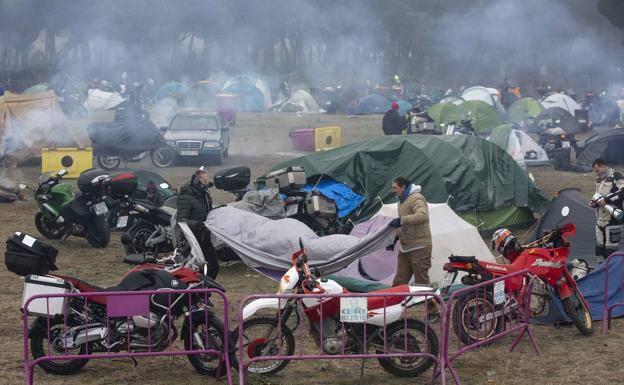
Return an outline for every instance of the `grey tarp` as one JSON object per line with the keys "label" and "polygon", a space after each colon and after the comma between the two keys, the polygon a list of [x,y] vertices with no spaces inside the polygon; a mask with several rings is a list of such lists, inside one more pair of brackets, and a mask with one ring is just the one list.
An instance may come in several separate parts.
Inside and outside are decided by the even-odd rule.
{"label": "grey tarp", "polygon": [[385,226],[361,238],[338,234],[319,237],[310,229],[302,223],[293,219],[272,220],[259,215],[226,206],[211,211],[205,223],[213,236],[224,242],[237,253],[242,260],[250,267],[284,271],[292,267],[292,255],[299,250],[299,239],[301,239],[308,254],[310,267],[317,268],[322,275],[331,274],[341,270],[357,259],[382,248],[391,243],[395,233],[395,229]]}
{"label": "grey tarp", "polygon": [[265,217],[277,219],[285,217],[284,202],[280,196],[278,189],[267,189],[258,191],[254,190],[247,191],[240,201],[229,203],[228,206],[261,215]]}

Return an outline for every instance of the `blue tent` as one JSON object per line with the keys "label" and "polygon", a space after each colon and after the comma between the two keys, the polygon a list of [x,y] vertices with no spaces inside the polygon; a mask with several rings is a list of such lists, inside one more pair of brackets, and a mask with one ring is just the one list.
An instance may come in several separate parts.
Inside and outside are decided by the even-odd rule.
{"label": "blue tent", "polygon": [[390,109],[391,101],[387,98],[381,95],[377,94],[373,94],[371,95],[354,99],[348,104],[346,111],[348,115],[380,114],[383,114]]}
{"label": "blue tent", "polygon": [[247,74],[243,75],[239,75],[229,79],[222,88],[222,93],[238,95],[238,101],[240,111],[257,112],[267,111],[271,106],[271,97],[269,88],[265,82],[257,76],[252,74]]}
{"label": "blue tent", "polygon": [[186,93],[190,88],[185,85],[178,82],[167,82],[157,90],[154,96],[155,100],[157,101],[173,95],[182,95]]}
{"label": "blue tent", "polygon": [[399,106],[399,113],[401,116],[405,116],[406,115],[408,111],[410,111],[413,107],[410,103],[404,100],[398,99],[400,100],[396,100],[396,102]]}

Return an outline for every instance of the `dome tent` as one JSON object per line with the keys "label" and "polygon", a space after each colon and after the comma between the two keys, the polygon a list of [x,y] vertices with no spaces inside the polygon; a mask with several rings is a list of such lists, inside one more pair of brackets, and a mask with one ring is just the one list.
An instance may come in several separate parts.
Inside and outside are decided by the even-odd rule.
{"label": "dome tent", "polygon": [[531,211],[542,212],[548,203],[548,197],[537,188],[515,161],[498,146],[480,137],[463,135],[451,136],[412,135],[405,137],[383,137],[367,140],[320,153],[308,155],[283,162],[272,169],[276,170],[291,166],[302,166],[309,178],[320,175],[326,175],[345,184],[357,193],[365,196],[368,200],[359,219],[369,218],[378,208],[376,196],[384,202],[394,202],[395,198],[390,189],[392,178],[401,175],[422,186],[425,197],[432,203],[447,203],[457,212],[470,216],[473,224],[483,222],[480,230],[493,229],[502,224],[511,225],[532,221]]}
{"label": "dome tent", "polygon": [[181,83],[177,82],[168,82],[159,88],[154,95],[154,100],[158,101],[167,97],[178,97],[184,95],[188,91],[189,87]]}
{"label": "dome tent", "polygon": [[224,85],[221,91],[227,94],[235,94],[239,96],[238,100],[240,109],[238,110],[252,112],[263,112],[268,110],[271,106],[271,97],[270,90],[266,83],[256,75],[252,74],[245,74],[230,78]]}
{"label": "dome tent", "polygon": [[550,121],[556,126],[561,128],[568,133],[579,133],[580,129],[579,125],[576,119],[566,109],[559,107],[549,107],[540,113],[536,118],[538,123],[545,120]]}
{"label": "dome tent", "polygon": [[540,166],[550,164],[546,151],[542,148],[528,135],[524,131],[513,129],[513,124],[506,124],[495,128],[487,139],[496,144],[504,150],[523,168],[530,166]]}
{"label": "dome tent", "polygon": [[485,102],[473,100],[464,102],[460,105],[456,105],[449,103],[443,103],[432,106],[428,111],[429,115],[433,118],[437,128],[452,122],[458,123],[462,120],[470,119],[475,130],[480,134],[486,134],[490,133],[492,129],[504,123],[501,118],[494,108]]}
{"label": "dome tent", "polygon": [[580,110],[581,106],[569,96],[561,93],[555,93],[550,95],[541,101],[542,105],[547,109],[553,107],[558,107],[566,110],[572,116],[574,116],[576,110]]}
{"label": "dome tent", "polygon": [[514,123],[518,123],[527,117],[531,117],[535,118],[545,109],[536,99],[529,97],[525,97],[518,100],[511,105],[508,109],[506,114],[506,118],[508,122]]}
{"label": "dome tent", "polygon": [[584,169],[590,169],[593,162],[596,158],[601,158],[605,160],[610,164],[624,164],[624,129],[619,129],[615,130],[608,130],[589,137],[585,142],[580,144],[582,148],[577,156],[577,165]]}

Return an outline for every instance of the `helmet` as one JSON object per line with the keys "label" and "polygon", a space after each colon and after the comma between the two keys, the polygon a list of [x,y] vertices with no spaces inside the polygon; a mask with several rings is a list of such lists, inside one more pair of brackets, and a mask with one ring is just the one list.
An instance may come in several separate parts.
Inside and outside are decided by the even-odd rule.
{"label": "helmet", "polygon": [[497,250],[500,254],[505,255],[505,252],[509,250],[510,246],[514,246],[517,242],[516,236],[512,235],[510,230],[504,228],[498,230],[493,234],[492,239],[491,246],[493,250]]}
{"label": "helmet", "polygon": [[147,193],[156,194],[157,192],[157,187],[155,182],[150,180],[146,185],[146,191]]}

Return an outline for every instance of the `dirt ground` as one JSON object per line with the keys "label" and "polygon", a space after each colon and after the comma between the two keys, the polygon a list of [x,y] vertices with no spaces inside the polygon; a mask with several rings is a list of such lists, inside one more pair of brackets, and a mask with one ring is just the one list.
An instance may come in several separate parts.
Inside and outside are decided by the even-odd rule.
{"label": "dirt ground", "polygon": [[[542,354],[536,356],[526,341],[522,342],[514,353],[507,353],[512,340],[508,338],[460,358],[455,365],[464,384],[485,384],[487,371],[496,371],[497,384],[606,384],[623,383],[624,371],[620,361],[624,338],[624,321],[616,319],[612,330],[606,337],[599,334],[600,323],[595,324],[596,332],[592,338],[583,337],[572,327],[531,326]],[[209,167],[210,173],[228,166],[247,165],[252,168],[253,176],[259,176],[280,160],[300,155],[292,149],[288,133],[292,128],[334,125],[342,126],[343,143],[350,143],[380,134],[381,116],[349,118],[344,116],[265,114],[242,114],[232,132],[231,156],[222,167]],[[139,359],[136,369],[129,359],[91,361],[79,374],[63,377],[47,375],[37,368],[34,383],[45,384],[157,384],[211,384],[215,380],[198,376],[184,357],[171,358]],[[115,284],[128,267],[121,263],[122,249],[118,234],[113,234],[108,248],[101,250],[90,249],[86,240],[72,237],[62,242],[50,241],[60,252],[57,261],[59,272],[80,277],[103,286]],[[23,283],[2,264],[0,271],[0,340],[3,344],[0,354],[0,384],[23,384],[23,337],[19,311]],[[303,381],[307,384],[359,384],[360,362],[293,362],[280,375],[267,379],[251,378],[250,384],[290,384]],[[245,265],[223,266],[218,280],[228,291],[231,312],[235,312],[241,298],[252,293],[274,293],[277,285],[266,278],[249,275]],[[35,203],[30,196],[28,200],[0,206],[0,239],[5,239],[16,230],[39,236],[34,225]],[[551,194],[564,187],[578,187],[588,198],[593,191],[594,176],[574,173],[558,172],[548,166],[530,169],[539,187]],[[369,383],[416,384],[427,382],[427,377],[403,379],[393,377],[382,370],[373,359],[366,362],[363,382]],[[39,173],[39,167],[25,167],[14,170],[0,169],[0,175],[34,186]],[[197,164],[187,164],[159,171],[173,185],[178,187],[188,179]],[[216,191],[214,195],[217,204],[225,203],[232,198],[226,193]],[[141,164],[130,164],[132,168],[151,168],[146,162]]]}

